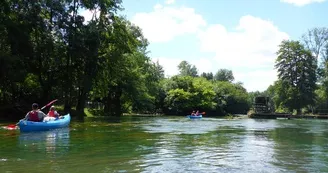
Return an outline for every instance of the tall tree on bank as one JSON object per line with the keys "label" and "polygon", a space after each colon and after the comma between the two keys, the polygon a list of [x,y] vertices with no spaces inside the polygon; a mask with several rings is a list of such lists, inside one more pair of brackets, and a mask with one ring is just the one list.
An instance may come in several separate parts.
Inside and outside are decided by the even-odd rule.
{"label": "tall tree on bank", "polygon": [[[302,37],[302,41],[304,42],[305,48],[309,49],[312,53],[312,54],[316,59],[318,63],[318,68],[317,75],[318,73],[319,82],[324,82],[320,80],[324,80],[325,76],[324,71],[326,71],[325,66],[325,64],[327,60],[325,60],[325,54],[328,50],[328,28],[324,27],[320,27],[316,28],[313,28],[308,30]],[[319,58],[319,57],[321,57],[321,62]]]}
{"label": "tall tree on bank", "polygon": [[[89,80],[96,77],[98,72],[99,66],[102,60],[101,58],[103,50],[107,48],[109,43],[106,39],[106,35],[108,34],[108,27],[112,25],[116,12],[121,9],[121,0],[90,1],[85,1],[81,2],[74,0],[71,7],[73,14],[71,18],[71,23],[68,27],[68,39],[71,46],[68,47],[68,58],[74,58],[76,63],[75,65],[78,70],[76,78],[77,98],[77,103],[76,110],[82,114],[85,106],[85,102],[90,91],[92,86],[92,80]],[[77,14],[77,11],[82,8],[93,11],[93,16],[90,22],[89,21],[87,24],[81,23],[85,21]],[[71,71],[69,68],[68,72],[69,76]],[[97,11],[99,11],[99,16],[96,15]]]}
{"label": "tall tree on bank", "polygon": [[107,35],[106,33],[107,48],[103,49],[102,56],[101,55],[102,62],[100,66],[102,73],[98,73],[97,78],[94,82],[92,93],[93,99],[101,100],[104,104],[104,111],[106,115],[111,115],[120,116],[123,111],[143,111],[151,109],[155,109],[155,105],[156,95],[158,95],[159,80],[164,76],[162,68],[159,64],[152,63],[147,55],[146,49],[148,44],[147,40],[143,36],[141,30],[123,17],[114,17],[111,26],[109,26]]}
{"label": "tall tree on bank", "polygon": [[223,69],[219,69],[215,75],[214,78],[214,80],[221,81],[233,82],[234,81],[234,77],[232,71],[233,70]]}
{"label": "tall tree on bank", "polygon": [[314,92],[316,88],[316,70],[317,66],[315,57],[313,57],[310,51],[306,50],[302,44],[298,41],[282,41],[279,47],[279,51],[277,52],[278,58],[277,56],[275,67],[278,71],[278,77],[283,83],[287,83],[286,87],[280,89],[284,90],[286,91],[280,91],[287,94],[286,98],[289,98],[282,104],[291,111],[293,110],[297,110],[297,114],[301,114],[301,108],[313,104],[315,96]]}
{"label": "tall tree on bank", "polygon": [[214,76],[213,78],[213,73],[211,72],[208,73],[204,72],[201,74],[201,77],[203,77],[207,79],[208,80],[213,80]]}
{"label": "tall tree on bank", "polygon": [[327,106],[328,104],[328,43],[327,43],[324,50],[322,54],[323,61],[322,68],[323,69],[322,72],[322,87],[325,92],[324,92],[325,94],[326,100]]}
{"label": "tall tree on bank", "polygon": [[317,27],[315,28],[310,29],[302,36],[302,40],[305,44],[306,48],[308,48],[316,58],[318,65],[317,73],[318,79],[318,89],[316,92],[318,97],[316,103],[316,107],[317,105],[319,109],[327,109],[328,107],[328,102],[327,98],[328,94],[327,95],[328,87],[328,65],[327,67],[328,61],[327,57],[328,49],[328,28],[326,27]]}
{"label": "tall tree on bank", "polygon": [[302,38],[305,45],[305,48],[309,49],[313,54],[313,55],[317,60],[319,57],[324,51],[328,43],[328,28],[324,27],[320,27],[322,28],[313,28],[309,30],[308,31],[307,33],[303,34]]}
{"label": "tall tree on bank", "polygon": [[178,66],[178,67],[180,74],[180,75],[185,76],[189,76],[196,77],[198,76],[197,67],[196,69],[195,65],[192,65],[190,64],[186,61],[182,61]]}

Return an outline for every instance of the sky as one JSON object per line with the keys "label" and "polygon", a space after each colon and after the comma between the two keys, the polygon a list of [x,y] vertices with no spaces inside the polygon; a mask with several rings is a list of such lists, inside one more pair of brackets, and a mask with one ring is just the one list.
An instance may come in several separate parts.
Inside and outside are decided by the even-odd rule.
{"label": "sky", "polygon": [[279,44],[285,39],[296,40],[301,40],[301,36],[310,29],[316,27],[328,27],[328,21],[326,18],[328,11],[328,0],[123,0],[123,4],[124,10],[119,13],[123,15],[133,23],[141,28],[144,35],[150,43],[148,47],[149,55],[154,62],[158,61],[164,68],[166,77],[178,74],[178,64],[184,60],[197,67],[199,75],[203,72],[211,72],[214,74],[220,69],[227,69],[232,70],[236,82],[242,82],[248,92],[255,91],[265,91],[277,78],[277,72],[274,66]]}

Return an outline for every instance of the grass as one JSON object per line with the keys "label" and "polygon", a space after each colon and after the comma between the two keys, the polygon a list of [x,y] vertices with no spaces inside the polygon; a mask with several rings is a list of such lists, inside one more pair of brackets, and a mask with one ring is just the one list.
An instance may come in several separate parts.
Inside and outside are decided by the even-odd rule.
{"label": "grass", "polygon": [[247,112],[247,116],[250,116],[256,112],[252,109],[251,109]]}
{"label": "grass", "polygon": [[148,117],[163,116],[163,114],[150,114],[136,113],[123,113],[123,116],[133,116]]}
{"label": "grass", "polygon": [[84,108],[84,112],[87,118],[88,117],[93,117],[95,116],[91,113],[93,112],[90,112],[88,108]]}
{"label": "grass", "polygon": [[[82,115],[84,117],[94,117],[95,114],[92,112],[87,108],[85,108],[84,111],[84,115]],[[70,112],[70,115],[74,117],[76,116],[82,116],[80,115],[78,114],[81,114],[77,111],[76,110],[75,108],[72,108]],[[56,105],[56,107],[55,105],[56,109],[59,113],[63,113],[64,111],[64,105]]]}
{"label": "grass", "polygon": [[223,117],[226,119],[234,119],[234,116],[231,114],[227,114],[227,115]]}

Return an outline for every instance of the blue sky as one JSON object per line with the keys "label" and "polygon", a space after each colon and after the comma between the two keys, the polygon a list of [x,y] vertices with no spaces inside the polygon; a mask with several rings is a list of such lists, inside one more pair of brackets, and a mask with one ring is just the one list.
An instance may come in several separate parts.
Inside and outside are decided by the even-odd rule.
{"label": "blue sky", "polygon": [[145,36],[150,42],[149,48],[151,60],[158,61],[164,67],[166,76],[171,76],[178,73],[177,65],[184,59],[197,67],[199,73],[204,72],[211,72],[215,73],[218,69],[224,68],[232,70],[235,77],[235,82],[242,82],[247,91],[263,91],[277,79],[276,71],[274,67],[276,56],[277,47],[283,39],[299,40],[306,31],[314,27],[327,27],[328,23],[326,18],[328,10],[328,1],[324,0],[123,0],[124,11],[120,12],[142,29]]}

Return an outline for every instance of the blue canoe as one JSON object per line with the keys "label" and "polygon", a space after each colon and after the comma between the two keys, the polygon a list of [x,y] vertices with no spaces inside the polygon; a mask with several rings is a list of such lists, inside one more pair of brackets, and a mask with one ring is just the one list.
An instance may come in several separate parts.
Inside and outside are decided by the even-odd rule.
{"label": "blue canoe", "polygon": [[201,119],[202,117],[201,113],[200,115],[197,116],[193,115],[188,115],[187,117],[191,119]]}
{"label": "blue canoe", "polygon": [[67,127],[70,123],[70,118],[71,120],[70,114],[69,114],[62,116],[65,118],[54,120],[56,121],[41,122],[37,122],[22,120],[18,123],[19,128],[21,132],[41,131],[43,131],[60,128]]}

